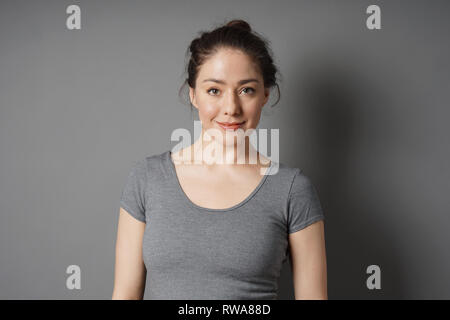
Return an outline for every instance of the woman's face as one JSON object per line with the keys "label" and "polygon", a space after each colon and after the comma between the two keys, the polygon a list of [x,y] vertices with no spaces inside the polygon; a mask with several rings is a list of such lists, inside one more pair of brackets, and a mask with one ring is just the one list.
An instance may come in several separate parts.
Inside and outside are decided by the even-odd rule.
{"label": "woman's face", "polygon": [[256,129],[259,122],[262,109],[269,97],[269,89],[265,88],[262,75],[258,67],[248,55],[239,50],[228,48],[221,48],[218,52],[205,61],[205,63],[201,66],[197,76],[195,89],[190,88],[190,96],[191,102],[198,110],[200,120],[202,124],[202,130],[207,130],[211,128],[215,128],[225,135],[227,131],[217,122],[226,123],[233,123],[231,122],[243,123],[240,127],[244,132],[248,129]]}

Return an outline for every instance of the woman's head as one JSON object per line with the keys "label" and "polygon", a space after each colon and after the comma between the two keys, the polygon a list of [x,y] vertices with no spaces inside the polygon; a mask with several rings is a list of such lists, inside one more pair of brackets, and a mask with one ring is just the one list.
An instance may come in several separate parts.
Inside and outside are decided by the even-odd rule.
{"label": "woman's head", "polygon": [[215,128],[220,130],[224,130],[217,122],[234,122],[243,123],[241,127],[244,131],[251,128],[256,128],[259,121],[261,112],[269,97],[270,89],[275,86],[279,89],[277,82],[277,69],[273,62],[266,40],[252,31],[248,23],[242,20],[232,20],[225,25],[208,32],[202,32],[200,36],[192,41],[189,47],[190,57],[187,68],[187,77],[186,82],[189,86],[189,95],[191,103],[198,110],[203,129]]}

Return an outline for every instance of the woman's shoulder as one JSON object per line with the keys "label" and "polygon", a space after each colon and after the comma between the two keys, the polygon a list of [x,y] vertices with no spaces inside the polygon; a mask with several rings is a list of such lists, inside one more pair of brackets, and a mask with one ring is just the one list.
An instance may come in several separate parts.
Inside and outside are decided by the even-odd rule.
{"label": "woman's shoulder", "polygon": [[273,176],[277,177],[284,180],[287,178],[291,177],[292,178],[297,174],[303,171],[299,168],[290,166],[282,162],[272,160],[272,164],[271,166],[272,168],[270,172]]}
{"label": "woman's shoulder", "polygon": [[132,166],[132,171],[142,174],[149,175],[149,174],[154,175],[162,169],[164,168],[164,162],[169,154],[167,153],[170,151],[163,151],[165,152],[151,154],[134,160],[134,164]]}
{"label": "woman's shoulder", "polygon": [[274,163],[274,167],[279,167],[277,168],[272,168],[272,173],[277,172],[272,175],[272,180],[279,184],[288,185],[290,193],[294,192],[295,193],[305,189],[311,188],[312,184],[312,181],[302,168],[287,165],[281,162]]}
{"label": "woman's shoulder", "polygon": [[166,159],[169,155],[170,150],[166,150],[166,151],[160,153],[156,153],[149,155],[148,155],[142,160],[150,164],[160,163],[162,161],[166,160]]}

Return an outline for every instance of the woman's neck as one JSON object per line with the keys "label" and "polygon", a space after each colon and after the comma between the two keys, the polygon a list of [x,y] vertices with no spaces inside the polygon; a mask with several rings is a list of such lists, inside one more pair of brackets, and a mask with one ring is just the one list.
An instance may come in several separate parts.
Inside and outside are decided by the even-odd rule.
{"label": "woman's neck", "polygon": [[191,145],[180,150],[181,151],[174,156],[174,160],[183,162],[185,164],[209,165],[210,166],[220,165],[233,166],[238,165],[250,167],[267,167],[271,160],[265,157],[249,143],[249,138],[248,136],[237,145],[236,141],[233,145],[229,144],[227,145],[217,141],[214,139],[204,138],[204,133],[202,130],[202,135]]}

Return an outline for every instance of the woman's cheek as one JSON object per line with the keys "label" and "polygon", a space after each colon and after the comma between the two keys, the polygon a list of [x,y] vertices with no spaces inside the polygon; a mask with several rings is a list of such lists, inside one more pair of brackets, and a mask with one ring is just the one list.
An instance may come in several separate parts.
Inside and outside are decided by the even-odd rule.
{"label": "woman's cheek", "polygon": [[217,107],[211,104],[205,104],[202,109],[203,112],[202,112],[205,118],[210,119],[215,117],[217,113]]}
{"label": "woman's cheek", "polygon": [[249,109],[246,115],[247,115],[248,126],[254,128],[256,127],[260,119],[260,115],[261,113],[259,110],[255,109],[251,109],[250,111]]}

